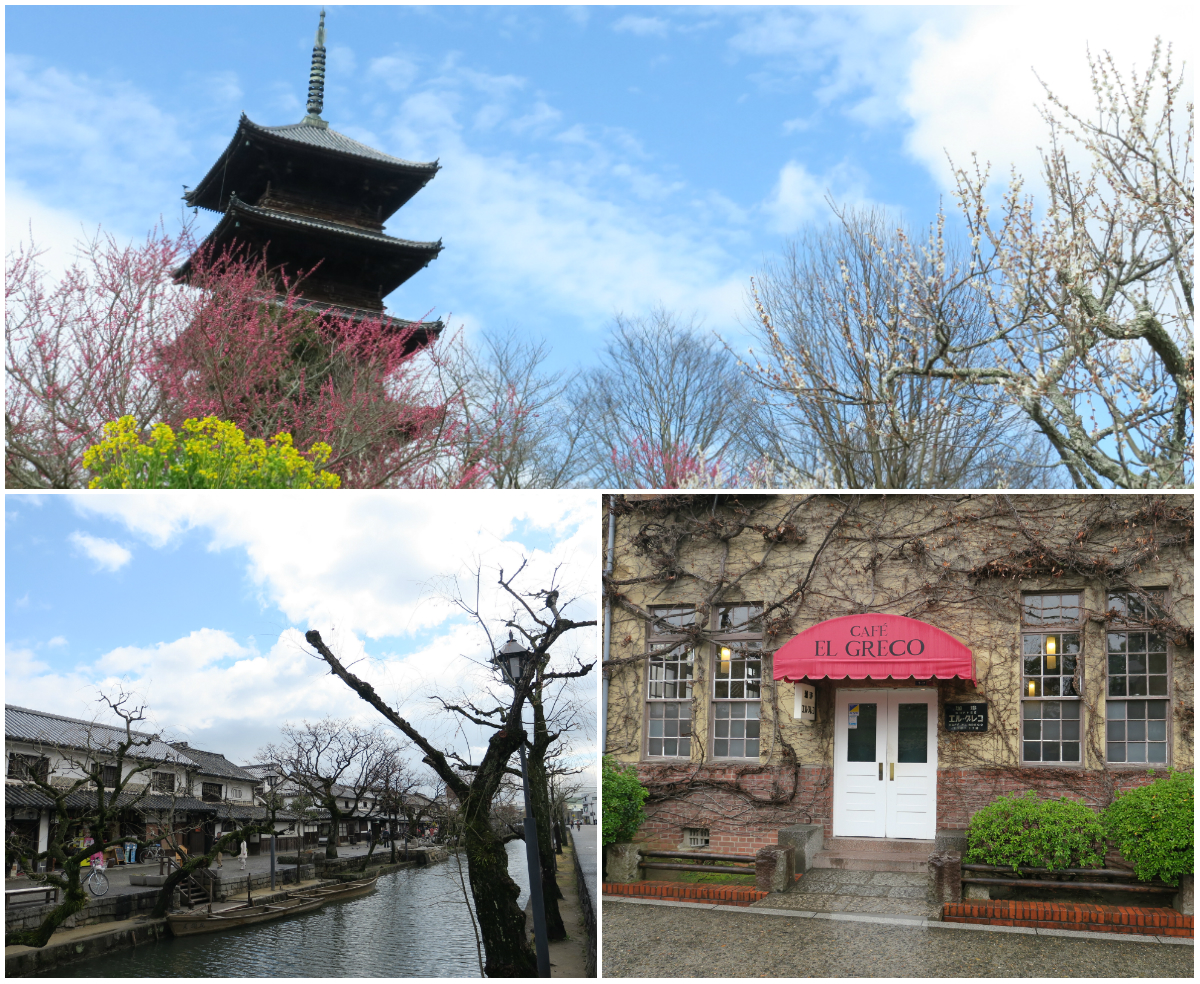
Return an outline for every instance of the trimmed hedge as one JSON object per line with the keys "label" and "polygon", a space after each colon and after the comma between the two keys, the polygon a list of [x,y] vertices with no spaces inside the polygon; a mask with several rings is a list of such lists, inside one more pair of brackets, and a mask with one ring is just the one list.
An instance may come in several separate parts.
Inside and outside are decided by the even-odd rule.
{"label": "trimmed hedge", "polygon": [[1124,858],[1131,863],[1139,879],[1145,881],[1157,877],[1168,884],[1177,886],[1180,875],[1194,873],[1194,778],[1192,773],[1172,770],[1167,777],[1117,795],[1114,802],[1102,813],[1109,837],[1115,842]]}
{"label": "trimmed hedge", "polygon": [[631,765],[623,769],[618,769],[616,758],[605,755],[602,766],[602,841],[605,846],[614,843],[631,841],[646,817],[643,805],[649,794],[639,781],[635,767]]}
{"label": "trimmed hedge", "polygon": [[1013,867],[1039,867],[1048,869],[1101,867],[1106,846],[1106,831],[1100,817],[1084,803],[1065,799],[1041,799],[1031,790],[1022,795],[1013,794],[1000,797],[974,814],[967,831],[968,849],[963,861]]}

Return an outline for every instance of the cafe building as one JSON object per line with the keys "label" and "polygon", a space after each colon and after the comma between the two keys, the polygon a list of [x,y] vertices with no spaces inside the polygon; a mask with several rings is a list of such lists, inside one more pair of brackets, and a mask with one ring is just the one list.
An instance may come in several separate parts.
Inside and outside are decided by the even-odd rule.
{"label": "cafe building", "polygon": [[1191,495],[661,494],[605,497],[604,753],[635,768],[651,795],[637,840],[648,849],[685,849],[744,854],[776,842],[780,829],[799,824],[823,826],[824,837],[931,841],[967,826],[973,813],[1000,795],[1027,790],[1106,806],[1117,791],[1193,764],[1193,504]]}

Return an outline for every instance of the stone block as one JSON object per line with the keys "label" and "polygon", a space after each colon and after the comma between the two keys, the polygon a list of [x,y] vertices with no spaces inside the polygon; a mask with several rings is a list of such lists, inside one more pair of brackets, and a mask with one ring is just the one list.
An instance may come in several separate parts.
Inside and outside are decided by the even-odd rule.
{"label": "stone block", "polygon": [[783,847],[791,847],[794,852],[794,864],[796,872],[805,873],[811,869],[813,858],[823,847],[824,829],[822,825],[810,824],[798,824],[782,828],[778,834],[778,846]]}
{"label": "stone block", "polygon": [[756,888],[761,891],[774,892],[783,892],[788,890],[794,881],[795,865],[795,852],[793,846],[769,846],[761,848],[756,852]]}
{"label": "stone block", "polygon": [[631,842],[609,844],[605,849],[605,880],[612,883],[630,883],[640,881],[643,875],[638,865],[640,858],[638,846]]}
{"label": "stone block", "polygon": [[948,828],[935,831],[935,852],[954,851],[964,855],[968,849],[967,838],[965,829]]}
{"label": "stone block", "polygon": [[929,858],[928,863],[933,882],[933,900],[938,905],[949,902],[962,902],[962,854],[951,849],[933,853]]}
{"label": "stone block", "polygon": [[1185,915],[1194,915],[1194,874],[1180,875],[1179,889],[1174,897],[1172,905],[1175,910]]}

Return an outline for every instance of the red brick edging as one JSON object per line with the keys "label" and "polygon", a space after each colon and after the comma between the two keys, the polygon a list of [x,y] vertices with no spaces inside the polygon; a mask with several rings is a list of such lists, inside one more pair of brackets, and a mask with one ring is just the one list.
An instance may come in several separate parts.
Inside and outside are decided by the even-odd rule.
{"label": "red brick edging", "polygon": [[724,885],[661,881],[642,881],[631,883],[602,883],[602,895],[714,902],[734,905],[747,906],[768,896],[768,892],[749,887]]}
{"label": "red brick edging", "polygon": [[1184,937],[1194,937],[1193,916],[1182,914],[1170,908],[1098,905],[1044,902],[1022,902],[1007,900],[950,902],[943,905],[943,921],[1036,928]]}

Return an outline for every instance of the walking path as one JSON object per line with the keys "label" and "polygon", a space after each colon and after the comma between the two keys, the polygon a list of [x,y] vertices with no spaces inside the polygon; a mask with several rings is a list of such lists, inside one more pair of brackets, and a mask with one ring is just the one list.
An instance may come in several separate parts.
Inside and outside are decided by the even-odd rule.
{"label": "walking path", "polygon": [[[110,886],[107,896],[137,893],[152,890],[144,886],[129,885],[129,877],[133,874],[158,874],[160,865],[158,861],[108,867],[104,871]],[[253,874],[264,874],[270,871],[270,854],[264,854],[248,857],[246,870]],[[369,849],[366,844],[338,846],[338,858],[359,857],[366,855]],[[240,874],[241,870],[236,856],[223,858],[223,867],[218,869],[215,863],[212,867],[214,871],[220,870],[222,874]],[[11,889],[35,887],[38,883],[26,877],[5,879],[5,889]],[[376,848],[372,861],[376,859],[385,862],[390,859],[390,849],[381,845]],[[277,873],[295,866],[280,864],[277,859]],[[84,868],[82,873],[86,875],[88,869]]]}
{"label": "walking path", "polygon": [[931,880],[928,874],[916,872],[863,871],[828,868],[813,868],[804,874],[787,893],[775,893],[754,903],[750,907],[821,912],[850,912],[913,916],[920,918],[936,919],[941,909],[931,898]]}
{"label": "walking path", "polygon": [[1068,976],[1091,977],[1192,977],[1194,951],[1192,939],[943,923],[913,916],[755,908],[693,903],[609,898],[604,901],[602,974],[606,977],[1025,977]]}

